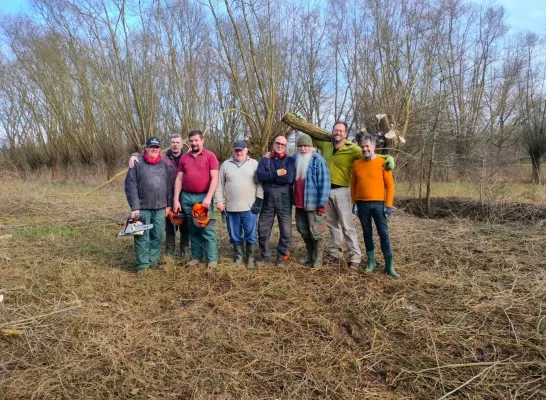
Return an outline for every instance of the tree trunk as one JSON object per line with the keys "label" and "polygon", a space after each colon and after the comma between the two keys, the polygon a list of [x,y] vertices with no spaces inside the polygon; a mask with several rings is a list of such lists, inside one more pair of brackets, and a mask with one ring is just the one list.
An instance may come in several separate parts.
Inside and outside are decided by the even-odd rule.
{"label": "tree trunk", "polygon": [[288,112],[283,116],[282,121],[288,125],[295,130],[305,133],[311,136],[316,139],[329,141],[332,139],[332,135],[328,131],[313,124],[305,120],[299,119],[294,113]]}
{"label": "tree trunk", "polygon": [[540,180],[541,160],[541,156],[539,155],[533,154],[531,155],[532,167],[532,179],[533,183],[538,184],[540,184]]}

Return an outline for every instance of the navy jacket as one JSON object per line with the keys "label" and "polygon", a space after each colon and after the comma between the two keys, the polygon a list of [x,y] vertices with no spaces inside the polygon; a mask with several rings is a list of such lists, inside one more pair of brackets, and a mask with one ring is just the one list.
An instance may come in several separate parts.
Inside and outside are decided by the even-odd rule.
{"label": "navy jacket", "polygon": [[[272,190],[270,189],[281,188],[286,188],[286,190],[290,190],[295,178],[295,158],[287,156],[282,159],[278,158],[271,158],[263,157],[259,162],[257,169],[257,178],[260,183],[261,181],[265,194]],[[277,176],[277,169],[286,169],[287,173],[283,176]]]}

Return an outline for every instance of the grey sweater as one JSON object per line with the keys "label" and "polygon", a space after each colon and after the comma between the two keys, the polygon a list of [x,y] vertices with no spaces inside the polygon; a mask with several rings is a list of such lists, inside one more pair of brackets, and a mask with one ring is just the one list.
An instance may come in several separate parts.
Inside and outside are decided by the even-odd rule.
{"label": "grey sweater", "polygon": [[172,206],[173,196],[173,181],[170,168],[166,161],[162,159],[156,164],[151,164],[145,161],[143,156],[139,154],[138,159],[139,162],[135,164],[134,168],[130,168],[126,176],[125,183],[125,192],[127,199],[132,211],[144,209],[156,210]]}
{"label": "grey sweater", "polygon": [[224,203],[228,212],[242,212],[250,210],[257,196],[263,199],[263,189],[261,183],[257,182],[256,173],[258,162],[248,156],[247,159],[239,166],[232,157],[222,163],[219,173],[219,182],[215,192],[214,200],[216,204],[220,203]]}

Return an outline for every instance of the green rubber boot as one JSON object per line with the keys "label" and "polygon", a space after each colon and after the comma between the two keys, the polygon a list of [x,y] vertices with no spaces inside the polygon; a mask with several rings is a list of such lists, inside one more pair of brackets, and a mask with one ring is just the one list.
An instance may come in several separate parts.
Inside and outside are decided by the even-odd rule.
{"label": "green rubber boot", "polygon": [[394,270],[393,265],[393,256],[391,255],[384,255],[385,263],[385,267],[384,272],[390,276],[396,278],[400,278],[400,275]]}
{"label": "green rubber boot", "polygon": [[254,256],[254,252],[256,245],[257,244],[252,244],[248,242],[246,242],[246,248],[247,264],[246,262],[247,269],[253,269],[256,267],[255,262]]}
{"label": "green rubber boot", "polygon": [[312,263],[314,260],[314,248],[313,239],[311,238],[306,238],[302,239],[304,240],[307,252],[306,255],[299,260],[299,263],[304,265]]}
{"label": "green rubber boot", "polygon": [[243,244],[238,244],[233,246],[235,253],[235,259],[232,265],[232,266],[236,267],[242,264],[243,263],[244,255],[244,249]]}
{"label": "green rubber boot", "polygon": [[313,268],[318,268],[322,267],[323,254],[324,248],[324,239],[316,239],[318,240],[314,240],[314,259]]}
{"label": "green rubber boot", "polygon": [[374,251],[369,251],[365,254],[367,254],[367,267],[365,271],[366,273],[370,273],[375,269],[376,265]]}

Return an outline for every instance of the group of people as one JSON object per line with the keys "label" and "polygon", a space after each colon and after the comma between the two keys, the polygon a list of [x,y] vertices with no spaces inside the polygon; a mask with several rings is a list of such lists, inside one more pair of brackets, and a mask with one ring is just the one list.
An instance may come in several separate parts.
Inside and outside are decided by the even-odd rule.
{"label": "group of people", "polygon": [[[363,136],[359,145],[347,140],[348,128],[346,122],[335,122],[331,141],[315,139],[304,133],[299,133],[296,143],[297,152],[292,156],[287,155],[287,139],[281,135],[274,140],[273,149],[262,157],[259,162],[248,155],[248,147],[244,141],[238,139],[233,146],[233,156],[220,165],[214,153],[204,148],[205,140],[202,131],[194,130],[188,134],[189,152],[183,152],[181,135],[171,135],[169,152],[160,155],[160,144],[158,138],[149,138],[146,142],[144,154],[133,154],[128,162],[130,168],[125,181],[125,191],[131,210],[131,217],[144,216],[154,227],[145,234],[134,238],[138,273],[158,264],[164,225],[166,234],[166,252],[169,257],[174,253],[176,227],[180,230],[180,253],[193,266],[205,260],[209,268],[217,268],[218,252],[215,225],[215,213],[219,212],[225,223],[235,255],[233,266],[245,264],[250,269],[273,262],[281,266],[289,262],[292,236],[292,210],[294,206],[296,226],[305,244],[306,252],[300,263],[316,268],[323,264],[324,238],[327,226],[330,233],[329,255],[334,259],[343,259],[343,241],[348,254],[348,267],[359,271],[362,257],[352,215],[357,214],[362,226],[367,257],[366,272],[372,272],[376,266],[373,240],[372,219],[376,225],[385,262],[384,272],[393,277],[400,277],[394,269],[387,221],[391,214],[394,195],[394,183],[392,175],[394,164],[392,157],[375,154],[375,136]],[[272,256],[269,243],[276,216],[280,235],[275,255]],[[174,213],[184,215],[184,223],[175,227],[170,217]],[[206,213],[206,219],[198,220],[196,209]],[[255,261],[256,243],[258,247],[259,258]]]}

